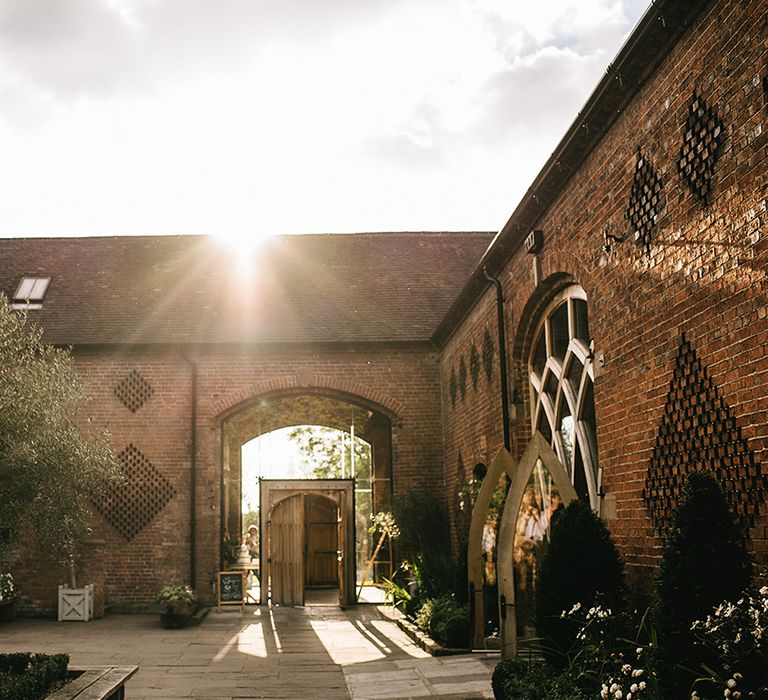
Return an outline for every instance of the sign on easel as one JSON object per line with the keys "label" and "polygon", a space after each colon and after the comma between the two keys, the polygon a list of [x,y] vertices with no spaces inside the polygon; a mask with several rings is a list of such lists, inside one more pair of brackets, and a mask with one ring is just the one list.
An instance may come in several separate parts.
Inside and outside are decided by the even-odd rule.
{"label": "sign on easel", "polygon": [[245,573],[242,571],[220,571],[218,574],[218,608],[220,612],[222,605],[239,605],[243,613],[245,601]]}

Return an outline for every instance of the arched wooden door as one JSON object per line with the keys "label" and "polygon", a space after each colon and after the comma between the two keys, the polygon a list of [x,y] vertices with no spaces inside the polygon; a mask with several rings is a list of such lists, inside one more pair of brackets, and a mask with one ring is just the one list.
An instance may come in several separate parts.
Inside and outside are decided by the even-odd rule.
{"label": "arched wooden door", "polygon": [[261,531],[264,535],[260,552],[261,589],[260,604],[304,605],[306,586],[338,586],[340,606],[355,605],[355,541],[354,518],[354,481],[349,479],[303,480],[276,480],[260,479],[260,515]]}

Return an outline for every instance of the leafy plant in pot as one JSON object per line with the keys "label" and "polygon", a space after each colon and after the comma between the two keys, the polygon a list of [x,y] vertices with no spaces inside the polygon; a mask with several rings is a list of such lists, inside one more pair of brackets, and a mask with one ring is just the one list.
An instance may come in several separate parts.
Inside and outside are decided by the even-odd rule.
{"label": "leafy plant in pot", "polygon": [[[28,321],[25,315],[11,310],[6,298],[0,294],[0,457],[0,501],[3,505],[0,521],[0,554],[11,556],[24,550],[25,558],[69,567],[69,591],[76,589],[75,572],[80,544],[89,536],[92,504],[120,479],[120,470],[103,430],[80,430],[86,422],[83,418],[84,386],[76,371],[70,351],[43,343],[41,329]],[[87,603],[85,614],[92,609],[92,587],[82,594]],[[85,616],[63,619],[89,619]]]}
{"label": "leafy plant in pot", "polygon": [[160,620],[163,627],[171,629],[183,628],[191,624],[198,609],[198,602],[194,591],[188,586],[165,586],[156,597],[160,607]]}

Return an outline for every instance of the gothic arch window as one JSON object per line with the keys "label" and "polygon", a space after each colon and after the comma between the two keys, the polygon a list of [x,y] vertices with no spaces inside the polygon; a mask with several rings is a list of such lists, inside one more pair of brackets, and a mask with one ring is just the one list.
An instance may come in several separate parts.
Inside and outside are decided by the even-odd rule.
{"label": "gothic arch window", "polygon": [[540,432],[553,448],[566,470],[580,498],[588,498],[594,508],[598,500],[597,469],[597,453],[593,381],[586,294],[580,286],[572,285],[558,294],[545,309],[536,328],[528,368],[532,413],[532,428]]}

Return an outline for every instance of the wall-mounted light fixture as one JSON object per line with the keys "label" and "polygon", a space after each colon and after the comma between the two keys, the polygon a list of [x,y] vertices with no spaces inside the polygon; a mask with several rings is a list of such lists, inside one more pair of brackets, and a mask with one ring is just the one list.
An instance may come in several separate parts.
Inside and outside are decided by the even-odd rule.
{"label": "wall-mounted light fixture", "polygon": [[603,231],[603,237],[602,254],[609,255],[613,250],[613,246],[616,244],[621,243],[626,239],[630,232],[626,232],[619,236],[613,234],[609,232],[609,228],[607,225]]}
{"label": "wall-mounted light fixture", "polygon": [[528,254],[537,254],[542,250],[544,242],[544,234],[542,230],[537,229],[531,231],[525,240],[525,249]]}

